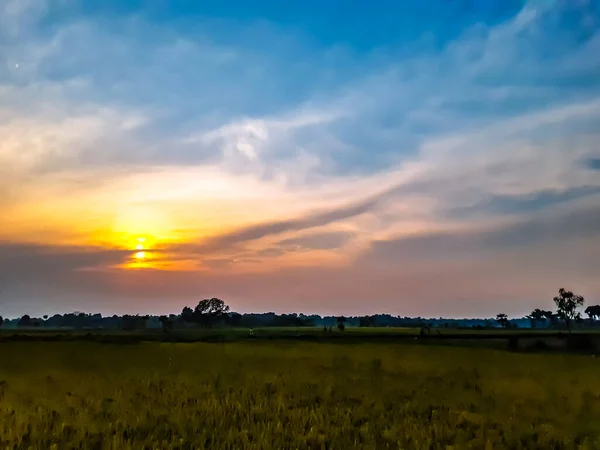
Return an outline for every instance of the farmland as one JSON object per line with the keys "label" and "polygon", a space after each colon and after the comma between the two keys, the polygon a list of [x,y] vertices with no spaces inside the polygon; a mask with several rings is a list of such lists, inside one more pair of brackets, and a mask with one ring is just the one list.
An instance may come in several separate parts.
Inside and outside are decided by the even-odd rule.
{"label": "farmland", "polygon": [[[106,343],[77,339],[61,342],[44,341],[34,342],[5,341],[0,344],[0,448],[82,448],[113,449],[144,448],[216,449],[317,448],[340,449],[357,448],[453,449],[469,448],[600,448],[600,386],[598,379],[600,360],[588,354],[517,352],[474,346],[428,344],[423,346],[411,339],[388,341],[349,339],[312,342],[300,339],[259,339],[245,339],[241,329],[225,343],[190,343],[122,340]],[[368,332],[356,329],[345,336]]]}

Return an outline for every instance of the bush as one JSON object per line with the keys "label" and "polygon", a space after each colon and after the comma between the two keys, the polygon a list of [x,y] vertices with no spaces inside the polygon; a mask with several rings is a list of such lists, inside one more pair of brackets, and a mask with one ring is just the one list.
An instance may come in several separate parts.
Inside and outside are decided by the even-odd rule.
{"label": "bush", "polygon": [[573,351],[595,351],[595,346],[593,341],[589,335],[570,335],[567,340],[567,346],[568,350]]}

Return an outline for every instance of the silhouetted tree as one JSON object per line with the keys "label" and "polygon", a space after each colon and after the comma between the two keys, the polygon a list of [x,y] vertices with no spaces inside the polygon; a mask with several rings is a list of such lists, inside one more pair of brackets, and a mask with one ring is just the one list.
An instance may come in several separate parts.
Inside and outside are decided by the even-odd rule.
{"label": "silhouetted tree", "polygon": [[17,323],[17,326],[20,327],[30,327],[31,325],[31,319],[29,315],[26,314],[22,316]]}
{"label": "silhouetted tree", "polygon": [[46,320],[48,319],[48,315],[43,315],[43,319]]}
{"label": "silhouetted tree", "polygon": [[537,319],[530,314],[530,315],[525,316],[526,319],[529,319],[530,323],[530,328],[536,328],[537,320]]}
{"label": "silhouetted tree", "polygon": [[2,327],[4,320],[4,319],[1,315],[0,317],[0,327]]}
{"label": "silhouetted tree", "polygon": [[229,306],[225,304],[223,300],[216,298],[212,298],[210,299],[205,299],[199,302],[194,311],[201,314],[224,314],[229,312]]}
{"label": "silhouetted tree", "polygon": [[547,316],[548,320],[550,321],[551,327],[556,329],[559,328],[560,324],[559,320],[560,318],[560,316],[558,314],[552,313],[551,314]]}
{"label": "silhouetted tree", "polygon": [[165,315],[163,315],[159,317],[159,320],[162,326],[163,331],[168,331],[172,330],[173,326],[173,323],[170,318]]}
{"label": "silhouetted tree", "polygon": [[126,331],[131,331],[135,329],[135,320],[133,316],[127,315],[125,315],[121,317],[122,323],[122,329]]}
{"label": "silhouetted tree", "polygon": [[583,306],[585,301],[583,296],[576,295],[571,292],[561,288],[557,297],[554,297],[554,301],[557,307],[557,313],[560,318],[563,319],[568,330],[571,331],[571,325],[572,321],[581,319],[581,315],[577,309]]}
{"label": "silhouetted tree", "polygon": [[243,317],[241,314],[235,312],[231,312],[227,317],[227,321],[230,326],[235,327],[239,327],[241,324]]}
{"label": "silhouetted tree", "polygon": [[122,318],[122,326],[123,330],[128,331],[136,330],[145,329],[146,325],[146,321],[148,320],[149,316],[129,315],[124,315]]}
{"label": "silhouetted tree", "polygon": [[591,320],[598,320],[600,317],[600,305],[591,305],[586,308],[584,312],[588,315]]}
{"label": "silhouetted tree", "polygon": [[184,322],[190,323],[194,321],[194,312],[191,308],[187,306],[183,308],[181,315],[181,320]]}
{"label": "silhouetted tree", "polygon": [[229,311],[229,307],[222,299],[214,298],[201,300],[192,312],[192,322],[198,323],[206,326],[210,326],[224,317]]}
{"label": "silhouetted tree", "polygon": [[365,316],[363,317],[359,317],[359,326],[362,327],[368,327],[375,326],[376,324],[376,316]]}
{"label": "silhouetted tree", "polygon": [[346,317],[342,316],[336,318],[338,324],[337,327],[340,331],[344,331],[345,329],[345,322],[347,321]]}
{"label": "silhouetted tree", "polygon": [[506,314],[500,313],[502,314],[497,314],[496,319],[496,320],[500,325],[503,328],[507,328],[509,324],[508,318]]}
{"label": "silhouetted tree", "polygon": [[545,323],[547,319],[548,319],[552,316],[552,312],[538,309],[535,309],[531,314],[526,317],[530,320],[531,326],[531,328],[536,328],[538,323]]}

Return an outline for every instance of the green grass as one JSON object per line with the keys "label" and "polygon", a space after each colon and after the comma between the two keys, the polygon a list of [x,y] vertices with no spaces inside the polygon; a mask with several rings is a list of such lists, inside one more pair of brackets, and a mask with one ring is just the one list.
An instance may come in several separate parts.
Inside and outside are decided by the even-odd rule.
{"label": "green grass", "polygon": [[499,329],[487,330],[435,329],[421,338],[419,328],[368,328],[348,327],[343,333],[334,328],[330,331],[324,332],[322,327],[275,327],[255,328],[253,336],[249,336],[249,328],[214,327],[205,328],[176,329],[166,333],[159,329],[150,329],[133,331],[94,329],[87,330],[77,329],[6,329],[0,331],[0,344],[19,341],[36,342],[94,342],[108,344],[132,344],[144,342],[157,342],[182,343],[201,342],[214,343],[218,342],[265,341],[273,342],[285,341],[332,343],[352,345],[368,343],[374,344],[411,343],[422,345],[444,345],[516,350],[524,352],[561,352],[600,353],[600,334],[598,329],[573,331],[572,337],[563,330],[503,330]]}
{"label": "green grass", "polygon": [[600,448],[600,360],[587,356],[551,354],[517,354],[489,349],[370,343],[347,345],[323,343],[260,341],[223,344],[182,344],[148,343],[132,345],[110,345],[88,342],[13,342],[0,344],[0,448],[185,449],[305,449],[386,449],[509,448],[520,449]]}

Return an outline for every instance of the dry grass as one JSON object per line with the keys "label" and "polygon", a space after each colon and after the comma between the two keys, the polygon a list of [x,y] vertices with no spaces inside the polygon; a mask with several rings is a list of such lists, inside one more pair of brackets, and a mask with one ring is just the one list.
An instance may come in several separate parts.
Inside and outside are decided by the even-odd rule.
{"label": "dry grass", "polygon": [[600,360],[588,356],[566,355],[515,354],[488,349],[389,344],[340,345],[291,342],[241,342],[226,344],[168,344],[110,345],[84,342],[28,343],[17,342],[0,344],[0,448],[183,449],[286,449],[290,448],[341,449],[520,448],[525,449],[600,448]]}

